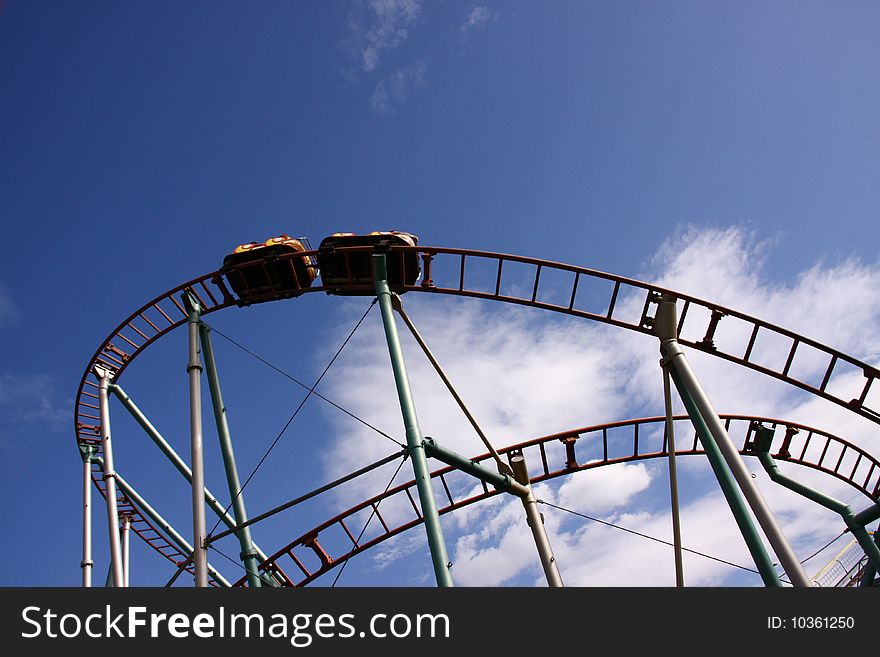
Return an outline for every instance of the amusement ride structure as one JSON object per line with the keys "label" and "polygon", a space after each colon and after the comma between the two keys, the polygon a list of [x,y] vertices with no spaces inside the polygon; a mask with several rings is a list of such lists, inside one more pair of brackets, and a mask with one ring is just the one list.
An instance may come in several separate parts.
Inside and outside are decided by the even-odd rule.
{"label": "amusement ride structure", "polygon": [[[194,575],[196,586],[304,586],[368,549],[417,526],[424,525],[437,586],[452,586],[452,576],[439,516],[499,494],[519,497],[549,586],[564,585],[531,485],[606,465],[656,458],[668,459],[677,585],[683,586],[676,456],[703,455],[708,461],[765,586],[874,586],[880,559],[877,536],[866,527],[880,518],[880,460],[865,449],[819,428],[777,418],[718,414],[688,361],[684,348],[698,350],[787,383],[880,425],[880,411],[865,404],[880,372],[873,366],[805,337],[735,310],[651,284],[585,268],[514,255],[418,245],[415,236],[394,231],[364,235],[334,233],[313,250],[306,238],[280,237],[240,246],[225,259],[222,268],[181,284],[140,307],[114,329],[89,360],[76,395],[74,424],[83,466],[83,587],[92,585],[92,492],[95,487],[106,502],[110,559],[109,585],[128,585],[128,549],[131,532],[170,561],[170,586],[184,571]],[[211,341],[212,330],[202,318],[219,310],[296,297],[317,291],[332,296],[372,296],[380,308],[406,435],[400,451],[254,517],[247,516]],[[599,322],[658,339],[667,414],[584,427],[497,448],[492,446],[405,311],[400,297],[405,293],[444,294],[510,303]],[[123,373],[138,356],[161,337],[184,324],[187,329],[191,451],[188,462],[175,451],[120,385]],[[192,487],[193,531],[185,538],[120,474],[113,460],[110,409],[112,395]],[[743,456],[756,457],[773,481],[840,515],[842,530],[853,539],[816,577],[808,577],[744,463]],[[484,443],[487,451],[475,457],[458,454],[421,433],[394,317],[400,317]],[[384,490],[306,531],[269,554],[254,543],[250,528],[266,518],[397,460],[412,462],[413,480]],[[205,486],[200,382],[207,378],[231,501],[226,507]],[[777,460],[821,471],[845,482],[866,498],[858,510],[779,472]],[[238,539],[245,576],[232,583],[207,562],[210,544],[232,534]],[[790,346],[782,367],[771,367],[752,356],[757,339],[770,335]],[[750,328],[750,337],[742,350],[715,344],[719,324],[735,321]],[[582,310],[578,304],[578,286],[599,282],[609,291],[602,312]],[[549,272],[572,280],[563,303],[550,303],[538,294],[541,281]],[[803,350],[825,361],[821,382],[799,379],[793,366]],[[828,384],[841,371],[860,377],[858,396],[843,396]],[[513,294],[504,284],[505,272],[513,267],[528,271],[532,288]],[[469,273],[477,262],[493,271],[494,289],[469,285]],[[641,315],[633,320],[619,312],[619,299],[634,294],[643,296]],[[633,447],[624,455],[608,452],[608,433],[626,431]],[[464,495],[447,481],[458,470],[481,485]],[[365,512],[382,528],[366,539],[353,520]],[[663,433],[662,447],[654,450],[639,438],[655,428]],[[205,524],[207,506],[227,529],[210,535]],[[678,392],[688,415],[672,415],[672,389]],[[321,540],[330,530],[347,537],[342,547]],[[676,436],[676,424],[688,420],[694,428],[692,436]],[[548,457],[550,444],[564,446],[564,463]],[[581,445],[600,445],[600,457],[585,458]],[[383,514],[379,507],[393,499],[394,508],[408,513]],[[784,582],[773,565],[776,560],[785,571]]]}

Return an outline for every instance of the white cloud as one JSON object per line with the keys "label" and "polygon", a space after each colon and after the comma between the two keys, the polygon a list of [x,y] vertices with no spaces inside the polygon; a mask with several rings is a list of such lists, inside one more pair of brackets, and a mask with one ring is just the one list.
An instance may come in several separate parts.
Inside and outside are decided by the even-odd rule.
{"label": "white cloud", "polygon": [[408,38],[410,30],[416,22],[421,12],[421,0],[363,0],[355,4],[348,17],[347,25],[352,41],[352,46],[357,55],[362,70],[368,73],[377,69],[382,53],[397,47]]}
{"label": "white cloud", "polygon": [[394,112],[394,108],[402,104],[412,90],[424,84],[426,69],[425,62],[417,61],[412,65],[399,69],[387,78],[380,80],[377,84],[370,102],[372,111],[379,115],[386,115]]}
{"label": "white cloud", "polygon": [[498,13],[486,6],[481,5],[474,8],[468,13],[464,21],[460,27],[460,32],[463,34],[485,27],[491,21],[495,21],[498,17]]}
{"label": "white cloud", "polygon": [[[673,550],[669,546],[596,523],[584,522],[577,528],[561,536],[553,543],[567,586],[674,586]],[[750,565],[748,559],[743,557],[743,541],[725,507],[720,493],[714,492],[681,508],[682,542],[684,547],[746,566]],[[667,514],[634,510],[605,518],[614,524],[671,542],[671,520]],[[731,567],[689,552],[683,552],[684,583],[689,586],[708,586],[720,584],[731,571]]]}
{"label": "white cloud", "polygon": [[[575,427],[663,412],[658,343],[650,337],[585,321],[565,319],[532,310],[466,300],[409,295],[404,297],[408,312],[492,442],[499,447]],[[682,231],[666,243],[641,278],[743,311],[823,341],[847,353],[875,362],[880,351],[880,309],[873,302],[880,279],[880,267],[851,261],[810,265],[791,282],[770,281],[760,264],[773,253],[773,246],[738,228]],[[568,585],[674,585],[670,547],[546,508],[547,525],[564,579]],[[804,422],[871,449],[877,425],[837,406],[765,376],[704,353],[687,350],[688,359],[719,412],[761,414]],[[463,584],[501,585],[525,581],[541,585],[543,579],[519,501],[498,497],[455,513],[448,538],[454,575]],[[657,462],[599,468],[536,487],[545,500],[670,541],[671,533],[665,466]],[[327,384],[327,394],[369,421],[402,437],[401,419],[380,321],[363,326]],[[685,546],[747,566],[753,563],[703,458],[681,459],[682,522]],[[401,324],[401,332],[422,432],[469,457],[485,450]],[[844,528],[836,515],[770,482],[754,458],[746,463],[801,559]],[[388,454],[390,444],[366,431],[354,432],[347,420],[339,429],[350,449],[330,451],[343,456],[327,464],[333,477]],[[731,581],[732,567],[692,554],[685,556],[685,578],[688,585],[716,585],[733,581],[761,584],[757,575]],[[861,509],[868,501],[844,483],[816,471],[782,463],[783,472]],[[342,502],[355,502],[385,488],[387,473],[360,481]],[[726,318],[720,323],[715,342],[748,340],[749,327]],[[401,557],[418,542],[397,541],[391,549],[378,548],[375,558],[383,565]],[[644,296],[621,297],[619,312],[640,311]],[[755,358],[777,358],[782,345],[756,345]],[[798,365],[806,374],[822,372],[822,360],[807,358]],[[845,374],[832,384],[844,388],[851,383]]]}
{"label": "white cloud", "polygon": [[635,495],[647,489],[653,477],[644,463],[626,464],[612,468],[606,467],[597,469],[588,476],[567,478],[555,493],[560,505],[578,512],[594,514],[606,513],[618,506],[625,504]]}

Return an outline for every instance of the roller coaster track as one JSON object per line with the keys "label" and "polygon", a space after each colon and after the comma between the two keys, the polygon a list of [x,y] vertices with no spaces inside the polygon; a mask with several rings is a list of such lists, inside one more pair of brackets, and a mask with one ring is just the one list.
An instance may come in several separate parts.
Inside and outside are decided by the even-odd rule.
{"label": "roller coaster track", "polygon": [[[423,519],[418,505],[414,479],[356,505],[306,532],[259,565],[267,572],[278,568],[280,560],[290,561],[300,573],[295,586],[306,585],[356,555],[422,523]],[[599,467],[668,456],[665,432],[665,415],[585,427],[530,440],[498,450],[502,454],[520,450],[538,452],[527,461],[540,464],[540,470],[529,479],[534,484]],[[815,469],[841,479],[873,501],[877,501],[880,490],[880,462],[862,449],[832,434],[797,423],[770,418],[741,415],[721,415],[726,427],[743,455],[749,455],[753,421],[785,429],[784,435],[775,438],[778,459]],[[448,479],[454,468],[443,467],[430,472],[446,500],[438,503],[441,516],[500,493],[481,482],[476,483],[483,488],[474,494],[472,484],[466,494],[458,494]],[[374,514],[382,530],[367,540],[358,541],[355,536],[360,530],[353,524],[359,514]],[[677,456],[704,455],[695,432],[689,446],[681,439],[686,434],[676,425]],[[564,463],[554,469],[548,456],[548,446],[558,442],[564,446]],[[320,534],[334,534],[333,544],[345,546],[335,552],[319,541]],[[381,504],[387,505],[393,499],[394,521],[380,511]],[[615,430],[626,430],[627,438],[617,435],[610,439],[609,434]],[[491,455],[487,453],[472,459],[477,462],[490,459]],[[656,442],[658,449],[645,450],[646,442]],[[578,446],[590,455],[586,458],[577,456]],[[689,422],[685,415],[674,418],[678,423]],[[655,441],[646,440],[646,435],[654,429]],[[234,586],[246,585],[244,577]],[[317,567],[309,568],[308,561],[316,562]],[[401,518],[400,509],[408,510]],[[662,442],[655,439],[662,434]]]}
{"label": "roller coaster track", "polygon": [[[680,343],[782,381],[841,406],[880,425],[880,411],[866,404],[871,387],[880,374],[876,367],[799,334],[717,304],[637,280],[580,267],[521,256],[452,248],[394,246],[390,248],[388,258],[398,257],[405,271],[405,254],[415,251],[422,262],[422,280],[416,284],[391,286],[397,292],[425,292],[505,302],[587,319],[653,336],[653,315],[662,294],[674,295],[680,303],[678,331]],[[180,295],[190,289],[203,306],[203,315],[228,307],[290,296],[281,293],[250,297],[246,303],[234,296],[222,272],[216,270],[173,288],[139,308],[115,328],[91,357],[79,384],[74,408],[74,428],[78,444],[92,446],[101,457],[98,384],[90,378],[95,365],[112,370],[116,381],[135,358],[156,340],[188,320]],[[120,494],[119,499],[132,513],[132,531],[178,566],[187,557],[168,541]],[[719,324],[734,322],[748,328],[749,340],[735,347],[715,344]],[[787,358],[774,366],[757,360],[755,347],[761,339],[787,345]],[[807,352],[810,359],[823,359],[821,380],[796,375],[799,354]],[[354,284],[331,287],[316,285],[298,291],[372,295],[372,286]],[[841,374],[857,380],[858,384],[846,395],[830,390],[833,379]],[[637,318],[621,311],[621,299],[628,299],[637,294],[642,309]],[[348,260],[351,255],[372,251],[372,247],[347,247],[335,249]],[[546,281],[552,276],[554,296],[561,295],[564,301],[551,303],[546,296]],[[287,262],[316,255],[316,251],[280,256]],[[92,477],[101,494],[106,494],[99,472]],[[591,310],[584,309],[579,294],[590,299]],[[236,269],[266,266],[258,260]],[[527,286],[509,283],[513,279],[529,281]],[[596,287],[605,287],[597,304]],[[560,277],[571,280],[561,288]],[[518,270],[512,277],[511,268]]]}

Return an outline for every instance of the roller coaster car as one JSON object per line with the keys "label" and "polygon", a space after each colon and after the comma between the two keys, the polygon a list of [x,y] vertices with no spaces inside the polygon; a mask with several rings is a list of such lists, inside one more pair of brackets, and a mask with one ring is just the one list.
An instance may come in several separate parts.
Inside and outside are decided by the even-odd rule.
{"label": "roller coaster car", "polygon": [[[323,286],[328,287],[327,294],[354,295],[372,295],[374,282],[372,276],[372,253],[386,252],[387,279],[390,286],[414,285],[421,273],[417,251],[392,252],[390,246],[417,246],[418,237],[409,233],[397,231],[377,231],[366,235],[359,235],[352,233],[335,233],[321,241],[318,251],[318,261]],[[352,251],[338,250],[346,247],[373,247],[369,249]],[[356,291],[351,286],[369,286]]]}
{"label": "roller coaster car", "polygon": [[303,290],[310,287],[317,274],[317,262],[313,256],[298,257],[291,255],[313,250],[307,238],[292,238],[285,234],[267,240],[263,243],[253,242],[239,245],[233,252],[225,257],[221,271],[225,276],[242,305],[299,296]]}

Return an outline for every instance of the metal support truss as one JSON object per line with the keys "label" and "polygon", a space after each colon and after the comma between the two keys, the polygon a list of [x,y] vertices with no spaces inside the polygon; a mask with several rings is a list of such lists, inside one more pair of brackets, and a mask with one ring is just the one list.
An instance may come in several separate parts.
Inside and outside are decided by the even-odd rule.
{"label": "metal support truss", "polygon": [[726,463],[733,475],[793,585],[804,587],[810,586],[810,581],[757,486],[752,479],[742,459],[726,431],[709,399],[691,368],[677,339],[676,299],[669,294],[660,299],[655,320],[656,333],[661,342],[661,352],[668,365],[675,373],[674,378],[680,391],[684,389],[691,398],[694,407],[717,444]]}

